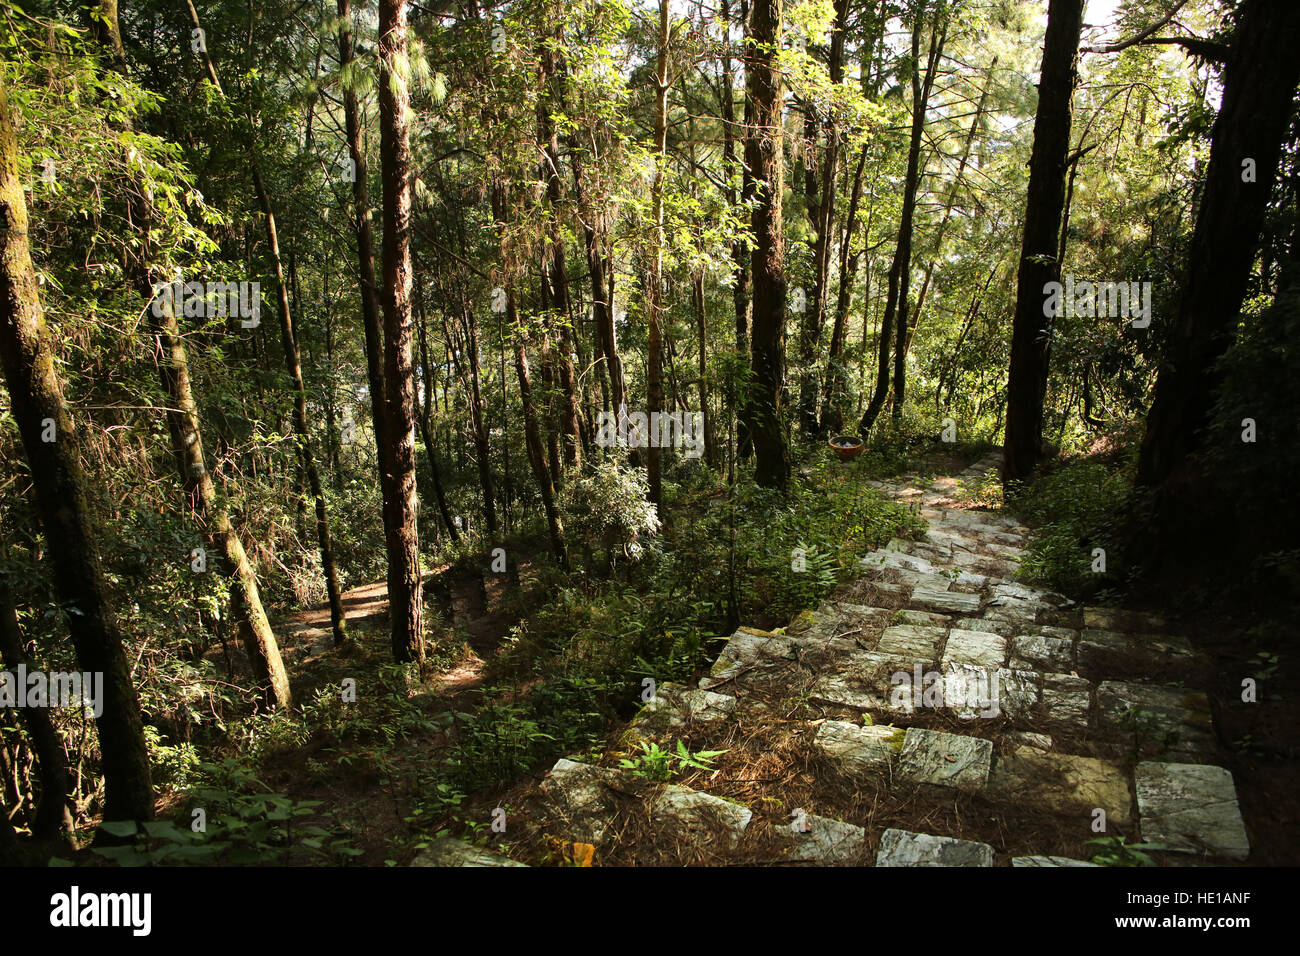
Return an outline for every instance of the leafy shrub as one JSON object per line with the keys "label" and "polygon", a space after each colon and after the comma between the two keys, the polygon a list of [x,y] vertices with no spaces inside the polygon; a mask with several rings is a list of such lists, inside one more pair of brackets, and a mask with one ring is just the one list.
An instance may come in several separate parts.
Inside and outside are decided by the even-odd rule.
{"label": "leafy shrub", "polygon": [[[1122,582],[1121,526],[1130,485],[1126,470],[1117,471],[1099,462],[1085,460],[1067,463],[1032,483],[1011,490],[1011,508],[1037,530],[1022,558],[1020,578],[1077,596],[1092,595]],[[1092,571],[1095,547],[1105,551],[1106,571]]]}
{"label": "leafy shrub", "polygon": [[350,845],[350,836],[340,830],[306,822],[317,815],[320,801],[298,801],[271,791],[241,762],[231,759],[218,764],[200,764],[201,784],[189,791],[182,819],[203,821],[200,828],[178,826],[169,819],[138,824],[133,821],[109,821],[102,827],[112,835],[133,840],[125,845],[95,849],[94,853],[125,866],[182,865],[285,865],[293,863],[339,864],[362,853]]}

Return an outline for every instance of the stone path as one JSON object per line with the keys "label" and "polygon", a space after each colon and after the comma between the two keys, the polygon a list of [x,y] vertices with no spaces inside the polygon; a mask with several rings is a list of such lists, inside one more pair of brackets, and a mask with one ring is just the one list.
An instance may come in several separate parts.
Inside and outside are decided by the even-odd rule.
{"label": "stone path", "polygon": [[[1111,608],[1077,606],[1065,597],[1013,581],[1029,531],[1007,515],[963,505],[961,488],[997,469],[998,455],[989,455],[956,477],[876,482],[884,492],[915,507],[930,527],[918,541],[897,540],[862,558],[863,576],[775,633],[740,627],[696,689],[664,684],[623,735],[627,752],[640,740],[727,751],[715,773],[692,773],[693,787],[649,782],[626,771],[562,758],[521,813],[526,825],[559,841],[594,845],[596,862],[920,866],[1080,866],[1087,839],[1119,836],[1164,844],[1162,862],[1179,865],[1244,860],[1251,852],[1230,773],[1218,765],[1207,697],[1202,659],[1158,617]],[[466,854],[454,841],[424,852],[421,865],[452,865]],[[480,853],[474,865],[493,865]]]}

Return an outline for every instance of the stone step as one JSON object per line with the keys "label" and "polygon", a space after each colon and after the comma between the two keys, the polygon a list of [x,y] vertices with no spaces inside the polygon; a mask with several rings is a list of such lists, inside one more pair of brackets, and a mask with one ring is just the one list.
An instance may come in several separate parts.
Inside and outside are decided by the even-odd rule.
{"label": "stone step", "polygon": [[[1030,531],[1007,514],[957,508],[958,479],[876,483],[877,488],[920,509],[931,526],[919,540],[897,539],[861,558],[862,576],[839,594],[774,631],[739,627],[697,687],[663,683],[629,725],[625,738],[668,740],[701,730],[720,740],[753,715],[777,716],[776,702],[861,711],[865,724],[791,710],[788,740],[812,750],[861,787],[887,787],[909,800],[912,787],[935,788],[926,799],[952,800],[954,790],[1088,827],[1102,809],[1109,824],[1198,860],[1244,860],[1250,851],[1230,772],[1206,762],[1215,750],[1207,700],[1196,691],[1119,679],[1141,674],[1166,678],[1201,662],[1193,648],[1156,616],[1119,609],[1077,605],[1061,594],[1013,581]],[[711,793],[671,783],[655,783],[626,771],[560,759],[540,785],[547,831],[592,846],[614,840],[630,821],[648,821],[680,862],[762,861],[779,865],[860,865],[868,861],[868,836],[862,825],[795,809],[787,822],[756,818],[750,808]],[[993,847],[953,836],[890,828],[880,835],[876,866],[992,866]],[[967,720],[1001,717],[991,738],[934,728],[930,709]],[[425,865],[519,865],[472,846],[438,844],[446,859],[484,861]],[[1163,751],[1139,753],[1136,772],[1129,771],[1135,711],[1145,734],[1172,738]],[[1013,857],[1013,867],[1095,866],[1087,861],[1047,854]],[[1001,463],[997,453],[961,474],[970,484]]]}
{"label": "stone step", "polygon": [[1137,801],[1141,818],[1140,829],[1145,840],[1162,844],[1174,851],[1240,860],[1249,857],[1250,845],[1238,804],[1232,774],[1224,768],[1210,765],[1145,762],[1138,765],[1135,772]]}
{"label": "stone step", "polygon": [[988,867],[993,865],[993,849],[988,844],[897,829],[887,829],[882,836],[875,863],[876,867]]}
{"label": "stone step", "polygon": [[441,836],[433,839],[428,846],[417,855],[410,865],[416,867],[525,867],[526,865],[502,855],[451,836]]}

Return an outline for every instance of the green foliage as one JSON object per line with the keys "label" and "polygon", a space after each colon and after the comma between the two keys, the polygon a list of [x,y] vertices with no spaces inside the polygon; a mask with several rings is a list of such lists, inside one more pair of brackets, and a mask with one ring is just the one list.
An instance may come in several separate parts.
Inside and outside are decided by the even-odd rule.
{"label": "green foliage", "polygon": [[611,457],[598,462],[565,487],[561,500],[566,518],[565,525],[572,538],[589,546],[595,543],[610,552],[617,548],[629,559],[635,561],[641,557],[648,541],[654,538],[661,525],[655,506],[648,499],[648,478],[644,469],[630,467]]}
{"label": "green foliage", "polygon": [[1129,757],[1135,763],[1148,752],[1160,753],[1178,740],[1178,731],[1168,728],[1168,721],[1158,714],[1139,708],[1128,708],[1119,715],[1118,725],[1129,735]]}
{"label": "green foliage", "polygon": [[1085,842],[1089,845],[1097,848],[1091,851],[1090,861],[1102,866],[1125,867],[1152,866],[1158,865],[1147,851],[1158,851],[1168,849],[1164,844],[1148,842],[1128,844],[1124,836],[1112,836],[1092,839]]}
{"label": "green foliage", "polygon": [[678,739],[675,750],[664,750],[656,743],[649,741],[640,741],[638,745],[639,755],[620,759],[619,766],[635,775],[656,782],[667,782],[673,775],[683,773],[690,769],[713,770],[713,759],[723,754],[726,750],[711,751],[707,750],[690,752],[683,741]]}
{"label": "green foliage", "polygon": [[556,738],[542,729],[542,724],[524,703],[495,702],[487,704],[475,711],[457,713],[458,733],[457,744],[447,762],[448,770],[452,780],[468,789],[505,784],[511,782],[554,753]]}
{"label": "green foliage", "polygon": [[188,791],[183,818],[196,821],[183,827],[167,819],[139,824],[132,821],[104,822],[103,829],[117,838],[135,838],[124,845],[95,849],[95,853],[122,866],[195,865],[286,865],[297,863],[340,865],[362,852],[350,845],[352,837],[342,829],[310,822],[319,816],[320,801],[297,801],[272,791],[238,760],[227,760],[219,764],[200,764],[202,783]]}
{"label": "green foliage", "polygon": [[[1121,529],[1131,480],[1126,472],[1098,462],[1083,460],[1063,463],[1032,484],[1010,490],[1011,508],[1034,528],[1034,535],[1022,558],[1020,578],[1074,596],[1088,596],[1119,585],[1128,579],[1123,561]],[[1105,551],[1106,571],[1092,571],[1095,547]]]}

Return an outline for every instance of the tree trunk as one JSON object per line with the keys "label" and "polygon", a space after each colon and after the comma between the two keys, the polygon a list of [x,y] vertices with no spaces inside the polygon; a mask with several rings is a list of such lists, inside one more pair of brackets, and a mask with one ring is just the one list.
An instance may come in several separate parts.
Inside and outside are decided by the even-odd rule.
{"label": "tree trunk", "polygon": [[138,699],[101,568],[73,434],[44,321],[28,241],[28,219],[18,167],[18,148],[5,87],[0,83],[0,356],[10,397],[12,415],[18,427],[28,461],[56,593],[67,614],[67,622],[81,670],[103,675],[102,712],[96,719],[105,785],[104,820],[151,820],[154,812],[151,774]]}
{"label": "tree trunk", "polygon": [[420,403],[418,389],[416,393],[416,417],[420,430],[421,438],[425,446],[429,474],[438,511],[452,541],[459,541],[460,534],[451,515],[437,462],[436,442],[432,424],[434,374],[428,359],[424,298],[420,283],[417,279],[414,283],[417,321],[416,327],[424,388],[424,400]]}
{"label": "tree trunk", "polygon": [[[822,162],[820,188],[814,171],[809,170],[806,179],[813,236],[813,284],[801,333],[801,360],[799,416],[802,430],[809,436],[818,432],[818,389],[814,373],[822,336],[830,276],[831,251],[840,153],[840,134],[833,106],[826,130],[827,142]],[[834,0],[835,18],[828,55],[829,81],[837,88],[843,77],[843,58],[849,0]],[[810,116],[817,108],[809,103]]]}
{"label": "tree trunk", "polygon": [[415,468],[415,387],[411,296],[412,268],[410,245],[412,222],[411,155],[409,137],[410,100],[407,82],[407,0],[379,0],[379,73],[378,82],[383,192],[383,233],[384,393],[388,434],[380,452],[381,466],[393,482],[392,523],[387,534],[388,570],[387,578],[393,655],[398,662],[414,661],[423,671],[425,659],[418,532],[418,499]]}
{"label": "tree trunk", "polygon": [[962,155],[944,206],[944,210],[932,245],[930,258],[917,299],[907,343],[908,347],[920,323],[929,287],[942,247],[943,239],[952,214],[964,172],[967,167],[973,142],[982,120],[988,95],[992,85],[992,75],[999,59],[995,55],[987,69],[985,83],[976,106],[975,114],[964,142]]}
{"label": "tree trunk", "polygon": [[654,242],[646,284],[646,315],[648,328],[647,381],[647,417],[651,423],[647,453],[649,497],[663,517],[662,485],[662,457],[653,425],[655,413],[663,410],[663,342],[662,338],[664,217],[664,181],[667,158],[667,114],[670,83],[668,57],[668,45],[670,37],[670,0],[660,0],[658,48],[656,67],[656,105],[654,135],[654,172],[651,197],[652,213],[655,227]]}
{"label": "tree trunk", "polygon": [[[912,28],[911,43],[913,109],[911,132],[898,238],[888,277],[886,301],[879,334],[877,378],[872,396],[858,427],[864,437],[869,433],[884,406],[889,393],[891,348],[897,324],[898,337],[905,335],[910,277],[910,267],[916,192],[919,179],[919,158],[926,106],[933,79],[933,66],[937,61],[936,44],[940,42],[937,23],[931,35],[931,42],[927,63],[932,67],[926,70],[923,82],[920,64],[920,42],[925,22],[923,5],[917,7]],[[895,402],[900,401],[896,385]]]}
{"label": "tree trunk", "polygon": [[[383,363],[384,349],[381,325],[381,307],[375,268],[374,246],[368,183],[368,166],[361,139],[359,107],[355,91],[344,83],[343,94],[345,129],[351,165],[354,214],[354,232],[356,236],[367,371],[373,433],[377,451],[385,540],[389,539],[393,516],[393,502],[396,494],[393,476],[384,467],[381,449],[388,447],[388,430]],[[349,0],[337,0],[339,15],[339,55],[341,69],[354,62],[353,21]]]}
{"label": "tree trunk", "polygon": [[256,158],[250,155],[255,191],[266,222],[269,251],[275,271],[278,294],[277,301],[286,367],[294,390],[294,428],[299,440],[301,462],[314,503],[316,532],[329,601],[334,644],[341,645],[347,641],[346,621],[333,551],[325,500],[307,415],[307,399],[297,338],[282,268],[275,215]]}
{"label": "tree trunk", "polygon": [[[76,824],[72,780],[63,743],[47,708],[23,707],[20,712],[36,757],[41,792],[32,833],[39,840],[76,849],[73,839]],[[0,659],[5,669],[12,671],[24,664],[29,673],[40,670],[39,664],[28,655],[20,627],[16,604],[4,576],[0,574]]]}
{"label": "tree trunk", "polygon": [[[207,542],[220,548],[223,572],[231,578],[230,609],[264,704],[269,707],[288,708],[292,703],[290,686],[277,643],[262,605],[256,574],[225,508],[219,504],[214,483],[206,467],[198,408],[191,386],[187,353],[171,297],[161,296],[146,309],[161,358],[158,364],[161,384],[169,405],[166,417],[173,453],[188,503],[204,531]],[[152,260],[154,253],[149,242],[150,227],[156,218],[152,195],[144,183],[138,183],[130,211],[142,242],[132,268],[136,290],[149,301],[155,298],[160,275]],[[210,57],[207,71],[217,91],[221,90]],[[197,13],[189,3],[190,15],[197,28]]]}
{"label": "tree trunk", "polygon": [[[1201,204],[1191,245],[1179,309],[1158,378],[1139,458],[1137,483],[1150,488],[1174,483],[1200,441],[1198,433],[1206,423],[1221,379],[1214,366],[1232,343],[1251,272],[1300,73],[1300,6],[1289,0],[1244,0],[1237,12],[1237,24],[1224,74],[1222,103],[1212,133],[1210,160]],[[1247,159],[1254,160],[1255,180],[1247,183],[1243,165]]]}
{"label": "tree trunk", "polygon": [[[730,207],[738,207],[738,198],[733,178],[738,167],[741,173],[739,200],[748,204],[754,194],[754,180],[750,167],[736,158],[736,124],[734,97],[734,71],[730,38],[731,18],[727,0],[721,0],[721,20],[727,32],[727,52],[723,59],[723,94],[722,99],[724,140],[723,155],[727,176],[727,200]],[[747,365],[750,361],[749,322],[750,300],[749,252],[746,242],[738,239],[731,244],[733,283],[733,305],[735,313],[735,352]],[[740,415],[736,427],[736,445],[739,458],[747,458],[753,446],[745,416]],[[742,145],[747,140],[752,108],[746,96],[744,114],[745,131],[741,138]],[[742,0],[740,18],[742,24],[748,24],[747,0]]]}
{"label": "tree trunk", "polygon": [[854,175],[847,216],[841,241],[839,280],[835,311],[828,353],[825,384],[823,388],[820,430],[823,434],[839,430],[844,423],[840,406],[847,384],[844,366],[842,360],[848,328],[848,318],[852,301],[852,292],[862,251],[851,252],[861,194],[862,179],[867,155],[867,147],[863,146]]}
{"label": "tree trunk", "polygon": [[553,49],[543,42],[541,55],[540,84],[548,89],[549,97],[539,97],[537,110],[540,140],[544,157],[542,172],[545,181],[548,208],[547,225],[549,248],[543,271],[543,281],[547,285],[550,304],[554,311],[557,349],[556,362],[562,394],[560,413],[560,429],[564,439],[564,462],[569,469],[581,468],[581,407],[572,355],[573,316],[568,281],[567,264],[559,211],[563,195],[559,164],[558,137],[551,114],[552,102],[557,110],[562,108],[562,97],[558,91],[562,78]]}
{"label": "tree trunk", "polygon": [[710,468],[716,468],[716,462],[713,420],[709,409],[707,358],[707,328],[704,289],[704,272],[697,269],[693,277],[693,293],[697,322],[698,358],[698,399],[702,417],[705,463]]}
{"label": "tree trunk", "polygon": [[1070,135],[1072,94],[1077,76],[1076,65],[1084,0],[1051,0],[1045,38],[1018,279],[1008,384],[1002,479],[1004,483],[1026,479],[1041,458],[1043,407],[1047,384],[1050,323],[1044,315],[1047,284],[1058,279],[1060,266],[1056,256],[1063,204]]}
{"label": "tree trunk", "polygon": [[747,71],[747,95],[752,108],[752,125],[748,124],[745,157],[757,186],[757,199],[751,222],[754,241],[750,262],[753,282],[752,357],[753,384],[747,415],[756,458],[755,480],[761,486],[785,489],[789,476],[789,460],[784,435],[781,408],[784,377],[784,332],[787,284],[785,274],[782,205],[783,179],[782,122],[783,78],[778,64],[782,33],[782,0],[753,0],[749,24],[749,38],[756,46]]}
{"label": "tree trunk", "polygon": [[895,420],[901,418],[905,402],[906,378],[906,359],[910,337],[909,333],[911,258],[916,197],[922,172],[919,165],[921,142],[928,102],[945,42],[947,25],[946,14],[941,3],[935,10],[924,82],[920,84],[915,73],[912,79],[913,99],[913,122],[900,242],[899,254],[902,259],[895,342],[892,415]]}

